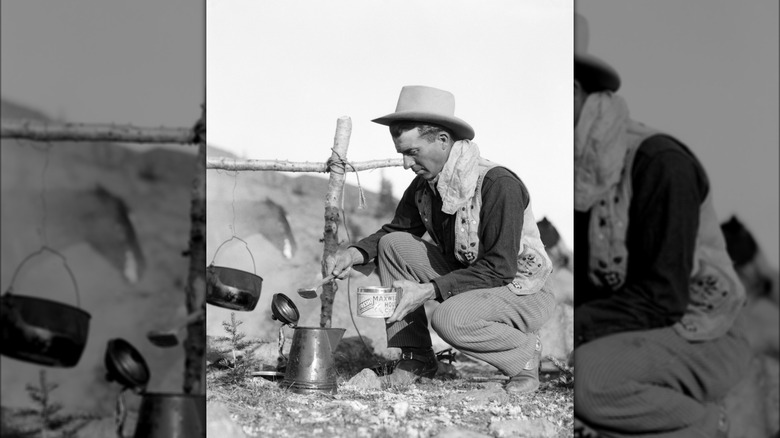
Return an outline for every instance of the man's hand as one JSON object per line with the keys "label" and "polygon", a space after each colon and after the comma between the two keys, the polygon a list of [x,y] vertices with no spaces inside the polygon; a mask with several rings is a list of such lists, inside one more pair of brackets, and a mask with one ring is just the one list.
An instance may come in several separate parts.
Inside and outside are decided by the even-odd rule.
{"label": "man's hand", "polygon": [[334,275],[335,278],[340,279],[345,279],[354,264],[360,265],[366,262],[361,251],[353,247],[350,247],[345,250],[339,250],[335,256],[329,256],[326,260],[326,272]]}
{"label": "man's hand", "polygon": [[407,280],[397,280],[393,282],[393,287],[402,288],[403,292],[401,297],[398,301],[395,311],[391,317],[387,319],[387,323],[393,323],[401,320],[407,315],[421,306],[427,301],[435,298],[435,289],[433,283],[428,283],[422,284]]}

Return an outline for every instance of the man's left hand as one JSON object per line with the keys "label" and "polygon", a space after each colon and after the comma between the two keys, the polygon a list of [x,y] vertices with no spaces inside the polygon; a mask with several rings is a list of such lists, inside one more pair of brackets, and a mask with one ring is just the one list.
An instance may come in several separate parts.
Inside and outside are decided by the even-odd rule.
{"label": "man's left hand", "polygon": [[435,289],[433,283],[428,283],[422,284],[407,280],[395,280],[391,286],[404,289],[393,314],[387,319],[386,323],[393,323],[401,320],[407,315],[421,306],[427,301],[435,298]]}

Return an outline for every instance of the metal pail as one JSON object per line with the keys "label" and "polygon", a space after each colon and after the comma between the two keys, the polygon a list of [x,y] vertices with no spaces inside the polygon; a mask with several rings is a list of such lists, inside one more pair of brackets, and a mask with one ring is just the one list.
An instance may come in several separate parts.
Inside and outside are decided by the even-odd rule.
{"label": "metal pail", "polygon": [[336,393],[337,389],[335,361],[333,355],[340,341],[346,330],[342,328],[296,327],[294,333],[290,353],[282,386],[287,388],[296,393],[312,393],[327,392]]}
{"label": "metal pail", "polygon": [[206,395],[199,394],[144,393],[140,408],[134,438],[193,438],[206,436]]}

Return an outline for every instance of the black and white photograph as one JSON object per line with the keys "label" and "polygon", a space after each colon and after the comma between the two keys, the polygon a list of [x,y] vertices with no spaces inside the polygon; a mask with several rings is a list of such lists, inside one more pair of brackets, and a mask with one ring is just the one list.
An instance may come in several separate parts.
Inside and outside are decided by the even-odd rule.
{"label": "black and white photograph", "polygon": [[780,5],[777,1],[685,0],[431,0],[396,2],[373,0],[183,0],[130,2],[11,0],[0,3],[0,434],[12,438],[253,438],[462,438],[780,438]]}
{"label": "black and white photograph", "polygon": [[209,2],[207,12],[207,96],[209,108],[207,166],[207,409],[209,416],[250,436],[415,437],[444,436],[571,436],[573,421],[572,347],[572,102],[573,4],[568,1],[430,1],[410,3],[341,0],[333,2]]}

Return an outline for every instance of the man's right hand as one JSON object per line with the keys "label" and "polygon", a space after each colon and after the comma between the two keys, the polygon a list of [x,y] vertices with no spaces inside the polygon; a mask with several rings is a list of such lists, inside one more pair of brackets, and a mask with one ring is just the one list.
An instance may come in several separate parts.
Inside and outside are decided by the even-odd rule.
{"label": "man's right hand", "polygon": [[353,247],[350,247],[345,250],[338,251],[335,256],[329,256],[326,260],[326,272],[333,274],[336,279],[345,279],[354,264],[360,265],[365,263],[364,257],[361,251]]}

